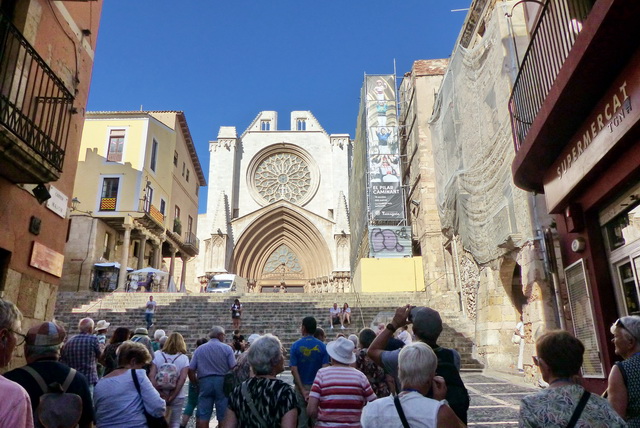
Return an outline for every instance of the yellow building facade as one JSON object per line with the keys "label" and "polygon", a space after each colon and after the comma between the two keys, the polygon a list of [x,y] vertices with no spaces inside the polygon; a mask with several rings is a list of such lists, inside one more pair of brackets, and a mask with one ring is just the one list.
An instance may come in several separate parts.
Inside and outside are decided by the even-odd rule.
{"label": "yellow building facade", "polygon": [[128,280],[124,266],[134,270],[150,267],[167,271],[169,276],[161,283],[171,289],[184,289],[186,259],[198,254],[199,245],[196,235],[199,187],[206,184],[184,114],[176,111],[141,112],[92,112],[87,114],[83,135],[73,196],[75,203],[70,214],[71,220],[61,289],[69,291],[87,289],[98,291],[111,291],[125,288]]}

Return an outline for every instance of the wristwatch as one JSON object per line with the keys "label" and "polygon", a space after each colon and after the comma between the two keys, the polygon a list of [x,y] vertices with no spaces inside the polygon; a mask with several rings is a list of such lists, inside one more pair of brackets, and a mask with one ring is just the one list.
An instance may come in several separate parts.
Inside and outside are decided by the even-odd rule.
{"label": "wristwatch", "polygon": [[386,326],[386,329],[390,330],[393,333],[398,329],[392,325],[394,324],[391,323],[388,323]]}

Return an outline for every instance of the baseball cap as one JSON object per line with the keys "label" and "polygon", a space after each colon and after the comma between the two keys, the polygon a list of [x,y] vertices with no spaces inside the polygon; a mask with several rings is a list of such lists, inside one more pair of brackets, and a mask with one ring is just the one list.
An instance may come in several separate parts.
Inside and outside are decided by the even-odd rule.
{"label": "baseball cap", "polygon": [[411,310],[411,316],[413,324],[413,330],[415,335],[422,340],[430,340],[434,341],[437,340],[443,329],[442,320],[438,311],[428,307],[416,307]]}

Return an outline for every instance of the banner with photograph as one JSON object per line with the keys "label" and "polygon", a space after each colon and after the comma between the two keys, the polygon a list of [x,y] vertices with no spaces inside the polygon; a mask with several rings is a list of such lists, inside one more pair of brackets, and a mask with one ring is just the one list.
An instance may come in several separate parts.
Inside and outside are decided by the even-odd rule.
{"label": "banner with photograph", "polygon": [[405,217],[401,178],[401,166],[398,139],[395,80],[395,75],[370,75],[365,78],[366,89],[367,151],[368,152],[370,220],[395,220],[402,221]]}

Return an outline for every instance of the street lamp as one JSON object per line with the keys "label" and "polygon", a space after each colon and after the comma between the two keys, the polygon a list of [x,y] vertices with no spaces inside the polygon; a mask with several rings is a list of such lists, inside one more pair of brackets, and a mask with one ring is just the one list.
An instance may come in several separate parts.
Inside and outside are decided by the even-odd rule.
{"label": "street lamp", "polygon": [[78,209],[78,207],[81,203],[79,199],[77,197],[73,197],[73,198],[71,201],[71,211],[74,212],[78,212],[87,214],[90,216],[92,215],[92,211],[85,211]]}

